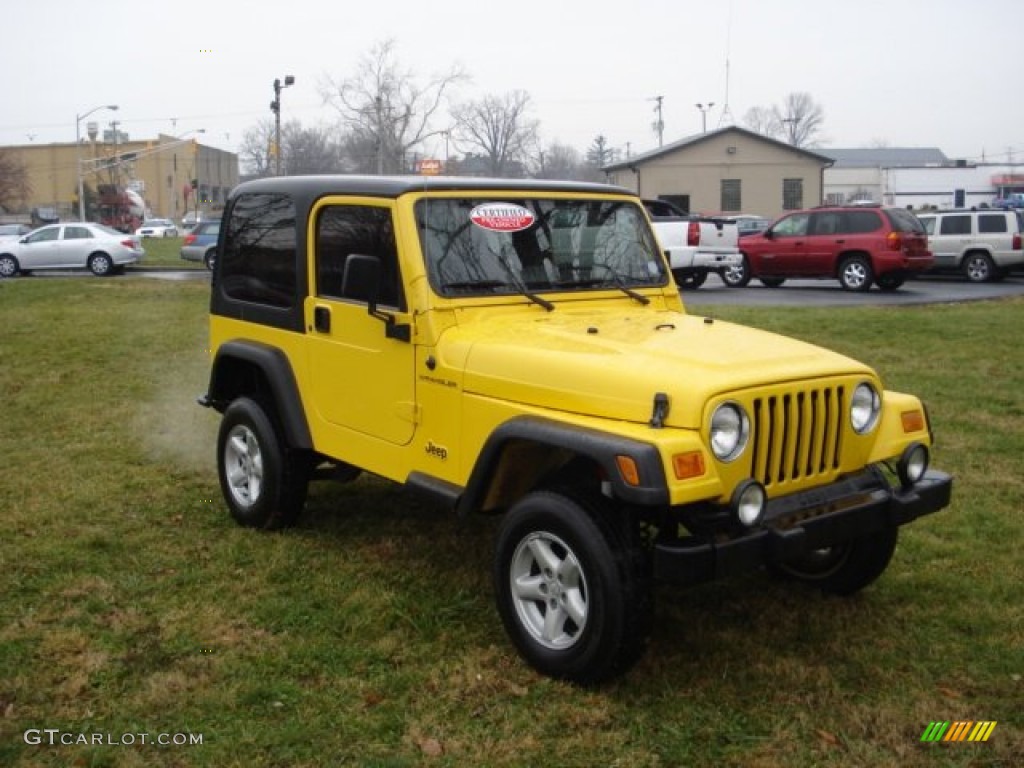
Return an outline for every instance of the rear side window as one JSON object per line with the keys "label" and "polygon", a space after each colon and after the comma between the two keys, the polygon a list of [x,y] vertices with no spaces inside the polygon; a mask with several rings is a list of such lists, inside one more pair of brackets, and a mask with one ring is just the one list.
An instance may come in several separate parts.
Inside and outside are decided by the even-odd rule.
{"label": "rear side window", "polygon": [[843,215],[844,221],[842,231],[849,234],[866,233],[875,231],[879,229],[881,225],[881,219],[876,211],[866,210],[856,210],[854,211],[846,211]]}
{"label": "rear side window", "polygon": [[1006,215],[1002,214],[979,214],[978,219],[978,227],[979,233],[1004,233],[1008,232],[1007,219]]}
{"label": "rear side window", "polygon": [[239,197],[232,208],[230,218],[227,222],[220,268],[220,281],[223,292],[232,299],[283,308],[291,307],[295,301],[296,285],[296,241],[294,204],[289,196],[278,194],[247,194]]}
{"label": "rear side window", "polygon": [[942,217],[939,234],[944,235],[967,235],[971,234],[971,219],[970,215],[952,215]]}
{"label": "rear side window", "polygon": [[889,208],[884,211],[889,220],[893,230],[900,232],[908,232],[921,234],[925,234],[925,230],[918,218],[908,211],[900,208]]}

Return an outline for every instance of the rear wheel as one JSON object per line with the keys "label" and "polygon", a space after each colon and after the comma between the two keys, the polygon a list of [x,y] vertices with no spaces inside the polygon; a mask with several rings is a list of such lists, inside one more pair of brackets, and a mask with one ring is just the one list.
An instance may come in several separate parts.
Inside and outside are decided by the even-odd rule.
{"label": "rear wheel", "polygon": [[745,287],[749,282],[751,278],[751,271],[749,261],[745,255],[741,255],[741,261],[739,265],[727,268],[721,272],[722,279],[725,284],[731,287]]}
{"label": "rear wheel", "polygon": [[873,271],[869,260],[862,256],[853,256],[845,259],[842,263],[839,270],[839,281],[843,288],[850,291],[864,292],[870,289],[873,281]]}
{"label": "rear wheel", "polygon": [[90,256],[87,262],[88,269],[96,276],[106,276],[112,273],[114,265],[110,256],[105,253],[97,253]]}
{"label": "rear wheel", "polygon": [[216,252],[214,248],[210,248],[205,254],[203,259],[205,265],[208,270],[213,271],[216,261]]}
{"label": "rear wheel", "polygon": [[218,474],[223,496],[235,520],[242,526],[273,529],[293,524],[305,502],[309,478],[309,462],[306,457],[290,452],[262,406],[250,398],[243,397],[234,400],[224,413],[218,436]]}
{"label": "rear wheel", "polygon": [[967,254],[962,264],[962,269],[965,276],[970,282],[987,282],[993,280],[996,273],[996,268],[990,256],[987,253],[975,251]]}
{"label": "rear wheel", "polygon": [[783,285],[786,279],[777,277],[762,277],[758,280],[765,286],[771,288],[777,288]]}
{"label": "rear wheel", "polygon": [[813,551],[797,559],[776,565],[775,570],[783,575],[820,588],[824,592],[844,596],[852,595],[872,583],[884,572],[892,558],[898,538],[898,527],[891,527],[869,535],[843,543]]}
{"label": "rear wheel", "polygon": [[510,637],[524,659],[543,674],[584,684],[600,682],[626,670],[641,656],[649,632],[652,600],[640,544],[629,544],[613,529],[599,501],[580,500],[560,491],[543,490],[529,493],[513,506],[503,522],[497,539],[494,576],[498,612]]}

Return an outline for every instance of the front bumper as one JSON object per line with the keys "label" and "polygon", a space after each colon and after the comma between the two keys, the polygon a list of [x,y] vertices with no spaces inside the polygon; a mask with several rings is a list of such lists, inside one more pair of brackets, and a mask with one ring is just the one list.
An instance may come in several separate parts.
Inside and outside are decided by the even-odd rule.
{"label": "front bumper", "polygon": [[947,506],[951,499],[952,476],[930,469],[921,481],[910,489],[894,488],[878,472],[870,470],[859,475],[816,489],[773,500],[768,503],[763,525],[741,536],[722,541],[710,541],[705,538],[655,543],[653,559],[654,576],[660,580],[690,584],[713,580],[757,569],[770,564],[786,561],[816,550],[868,535],[888,527],[903,525]]}

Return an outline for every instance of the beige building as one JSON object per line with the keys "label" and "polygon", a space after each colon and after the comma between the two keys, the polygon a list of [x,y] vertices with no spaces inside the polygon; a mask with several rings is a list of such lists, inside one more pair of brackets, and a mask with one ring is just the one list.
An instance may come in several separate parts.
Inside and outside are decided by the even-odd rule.
{"label": "beige building", "polygon": [[112,142],[83,140],[79,148],[73,143],[31,144],[4,147],[24,160],[32,190],[25,208],[53,208],[63,220],[78,219],[78,179],[75,168],[81,163],[83,183],[95,193],[104,184],[132,190],[144,200],[149,215],[180,220],[187,211],[196,209],[205,212],[221,209],[230,190],[240,181],[237,154],[201,144],[191,138],[181,139],[161,134],[156,139]]}
{"label": "beige building", "polygon": [[773,218],[786,211],[815,206],[823,203],[823,173],[832,162],[829,157],[789,145],[739,127],[731,126],[683,139],[603,168],[610,182],[631,189],[646,198],[660,198],[674,203],[685,211],[707,213],[753,214]]}

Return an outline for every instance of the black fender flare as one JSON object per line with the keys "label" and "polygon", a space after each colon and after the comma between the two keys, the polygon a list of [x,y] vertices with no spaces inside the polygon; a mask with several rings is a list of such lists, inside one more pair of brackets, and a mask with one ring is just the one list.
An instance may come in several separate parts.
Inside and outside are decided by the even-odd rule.
{"label": "black fender flare", "polygon": [[[510,441],[519,440],[570,450],[593,461],[601,468],[612,485],[615,496],[629,504],[648,506],[660,506],[669,504],[669,494],[664,469],[659,451],[653,444],[594,429],[533,416],[519,416],[501,424],[487,439],[477,459],[464,490],[457,503],[458,514],[462,516],[478,508],[486,496],[491,478],[502,457],[503,450]],[[636,462],[640,481],[638,485],[629,485],[621,476],[616,461],[618,455],[630,455]]]}
{"label": "black fender flare", "polygon": [[289,359],[280,349],[258,342],[234,340],[223,343],[218,348],[212,365],[207,395],[199,400],[200,404],[222,412],[236,396],[253,395],[248,391],[239,391],[233,376],[232,367],[238,362],[259,369],[266,383],[288,445],[294,449],[313,450],[313,443],[309,427],[303,408],[298,386]]}

